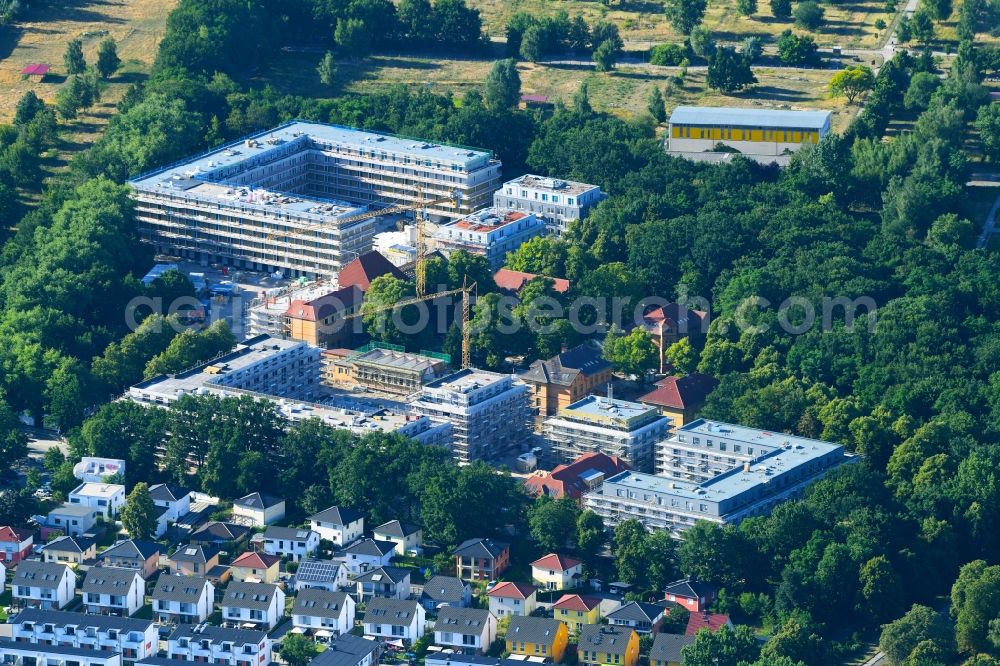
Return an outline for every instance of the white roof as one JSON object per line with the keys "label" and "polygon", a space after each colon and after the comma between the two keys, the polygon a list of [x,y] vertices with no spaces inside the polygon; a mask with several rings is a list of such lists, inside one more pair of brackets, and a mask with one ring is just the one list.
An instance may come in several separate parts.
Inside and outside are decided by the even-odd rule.
{"label": "white roof", "polygon": [[680,106],[675,108],[670,118],[670,124],[714,126],[780,127],[798,129],[823,129],[827,124],[831,115],[829,111],[802,111],[723,107],[702,107]]}

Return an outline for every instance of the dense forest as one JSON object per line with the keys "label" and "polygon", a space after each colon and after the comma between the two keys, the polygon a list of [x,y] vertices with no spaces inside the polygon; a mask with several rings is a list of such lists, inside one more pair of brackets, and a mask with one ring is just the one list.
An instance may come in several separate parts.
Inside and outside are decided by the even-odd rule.
{"label": "dense forest", "polygon": [[[755,642],[739,657],[764,663],[832,664],[881,624],[904,616],[882,636],[898,664],[995,664],[1000,647],[1000,578],[993,566],[1000,543],[1000,267],[997,253],[973,249],[977,226],[963,194],[972,149],[989,151],[990,132],[970,133],[990,113],[982,76],[997,67],[997,51],[965,41],[942,79],[934,58],[899,55],[881,69],[863,111],[847,133],[800,152],[784,170],[738,158],[721,165],[697,164],[667,156],[649,118],[628,122],[592,111],[583,88],[572,103],[549,112],[516,110],[486,90],[457,99],[399,88],[379,95],[304,98],[246,85],[247,67],[261,66],[290,30],[309,25],[321,41],[390,19],[392,29],[374,31],[365,40],[401,40],[415,28],[407,13],[432,11],[428,40],[479,42],[478,16],[460,0],[390,3],[378,0],[245,3],[235,0],[182,0],[170,18],[153,74],[127,93],[104,135],[29,205],[18,193],[38,177],[38,155],[60,130],[52,109],[35,99],[22,100],[14,124],[0,128],[0,220],[14,230],[0,254],[0,451],[6,464],[24,454],[14,415],[25,412],[69,433],[73,455],[122,455],[136,480],[172,479],[228,497],[263,489],[296,497],[298,515],[332,501],[365,507],[372,520],[404,516],[424,523],[429,536],[446,545],[484,528],[475,517],[509,506],[491,529],[513,529],[541,543],[553,538],[535,524],[561,524],[580,552],[595,553],[594,525],[562,506],[527,506],[510,479],[480,468],[443,466],[439,454],[391,436],[354,437],[305,422],[285,432],[259,404],[194,398],[165,411],[104,403],[144,376],[179,369],[233,345],[224,327],[181,333],[154,317],[130,333],[123,312],[132,296],[184,294],[190,286],[169,279],[144,288],[138,280],[152,259],[136,238],[125,178],[217,143],[297,117],[489,148],[502,157],[506,176],[528,171],[598,183],[611,196],[564,238],[533,241],[509,258],[513,268],[572,280],[572,294],[559,296],[542,280],[521,294],[525,308],[537,297],[702,296],[712,304],[712,326],[686,363],[722,380],[703,413],[714,418],[841,442],[864,458],[815,485],[804,499],[736,527],[697,526],[679,547],[623,530],[615,538],[618,571],[650,593],[669,574],[695,575],[722,588],[720,608],[772,631],[762,657]],[[790,297],[873,299],[877,311],[793,335],[779,327],[777,308],[746,307],[747,299],[761,297],[776,305]],[[506,353],[543,356],[576,338],[569,328],[506,339],[484,324],[474,337],[476,363],[497,366]],[[30,494],[0,494],[0,522],[22,522],[35,508]],[[452,284],[484,268],[469,260],[462,268],[435,263],[432,283]],[[914,602],[936,607],[953,586],[955,626]],[[486,272],[475,316],[484,319],[496,302]],[[72,464],[53,455],[47,461],[57,488]],[[269,475],[268,455],[284,456],[283,474]],[[907,130],[885,137],[891,120],[912,119]],[[153,447],[163,448],[167,469],[154,470]],[[200,463],[192,479],[181,461],[191,455]],[[397,487],[376,480],[387,472],[401,481]],[[536,511],[551,512],[547,521],[530,519]],[[453,332],[436,343],[455,346]]]}

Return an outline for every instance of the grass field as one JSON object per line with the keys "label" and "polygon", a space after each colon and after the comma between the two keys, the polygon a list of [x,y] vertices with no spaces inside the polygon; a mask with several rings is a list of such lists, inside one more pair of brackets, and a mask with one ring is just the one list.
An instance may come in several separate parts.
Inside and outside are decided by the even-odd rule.
{"label": "grass field", "polygon": [[[88,143],[110,118],[110,107],[123,93],[128,83],[139,80],[149,69],[164,31],[166,17],[178,0],[57,0],[46,6],[30,10],[24,20],[10,26],[0,27],[0,122],[10,121],[17,101],[29,89],[47,101],[52,101],[60,85],[64,82],[63,55],[67,42],[74,37],[83,37],[85,54],[89,63],[94,61],[99,43],[108,35],[116,40],[124,68],[110,81],[104,96],[104,102],[78,120],[67,139],[71,142]],[[20,72],[27,63],[44,63],[52,66],[52,74],[42,82],[21,79]]]}
{"label": "grass field", "polygon": [[[506,23],[514,13],[525,12],[540,16],[553,14],[563,9],[571,15],[581,14],[590,23],[604,19],[618,25],[625,40],[634,48],[642,48],[654,43],[680,41],[681,37],[670,25],[663,12],[663,4],[658,0],[618,0],[609,8],[594,0],[469,0],[470,5],[480,9],[487,30],[494,39],[504,36]],[[883,0],[854,0],[842,3],[825,3],[825,24],[814,36],[821,46],[841,45],[847,48],[874,48],[885,35],[874,26],[879,17],[891,24],[891,15],[885,11]],[[738,15],[735,0],[709,0],[704,23],[721,41],[738,41],[750,35],[775,35],[792,26],[792,22],[773,18],[767,0],[758,0],[758,13],[750,18]]]}

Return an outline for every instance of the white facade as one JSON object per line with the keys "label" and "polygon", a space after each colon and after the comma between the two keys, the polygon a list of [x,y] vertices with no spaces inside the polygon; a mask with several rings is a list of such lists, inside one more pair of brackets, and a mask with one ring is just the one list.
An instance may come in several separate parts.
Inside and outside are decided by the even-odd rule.
{"label": "white facade", "polygon": [[68,504],[87,507],[102,515],[107,519],[117,516],[126,501],[125,486],[118,484],[93,483],[85,482],[69,493],[68,498]]}
{"label": "white facade", "polygon": [[54,666],[61,666],[65,664],[73,664],[77,666],[122,666],[122,657],[120,653],[108,650],[94,650],[54,645],[38,645],[14,642],[0,639],[0,663],[7,664],[46,664]]}
{"label": "white facade", "polygon": [[507,254],[516,250],[524,243],[534,237],[545,233],[545,223],[533,214],[490,207],[480,210],[460,220],[440,226],[433,234],[432,241],[435,248],[447,256],[462,249],[470,254],[486,257],[491,269],[495,271],[504,264]]}
{"label": "white facade", "polygon": [[[351,513],[349,517],[345,518],[337,507],[332,507],[309,517],[310,528],[319,534],[321,538],[330,541],[337,546],[343,546],[351,543],[361,538],[364,533],[364,518],[359,514]],[[348,521],[345,525],[344,520]]]}
{"label": "white facade", "polygon": [[323,590],[308,590],[300,593],[296,598],[291,612],[294,626],[313,631],[326,630],[335,635],[347,634],[353,627],[356,615],[356,603],[348,594],[340,592],[330,592]]}
{"label": "white facade", "polygon": [[150,488],[150,493],[153,498],[154,505],[158,507],[167,509],[165,516],[165,520],[170,523],[174,523],[181,517],[190,512],[191,496],[190,492],[186,491],[181,492],[179,497],[175,497],[171,499],[170,496],[174,491],[163,484],[156,484]]}
{"label": "white facade", "polygon": [[26,609],[8,621],[11,626],[11,636],[15,642],[38,644],[46,642],[58,645],[95,651],[103,650],[120,653],[128,660],[138,660],[157,655],[158,639],[156,626],[152,621],[69,612]]}
{"label": "white facade", "polygon": [[296,562],[312,555],[319,548],[320,534],[312,530],[278,527],[271,526],[264,532],[264,553],[280,556]]}
{"label": "white facade", "polygon": [[71,568],[65,564],[45,563],[38,561],[22,561],[18,566],[12,580],[12,597],[20,601],[23,605],[45,609],[58,609],[63,607],[74,598],[76,587],[76,577]]}
{"label": "white facade", "polygon": [[169,658],[189,662],[208,662],[225,666],[257,666],[269,664],[272,660],[272,642],[263,631],[224,628],[201,624],[181,626],[169,637],[167,651]]}
{"label": "white facade", "polygon": [[479,653],[486,652],[497,636],[497,618],[487,610],[455,608],[448,607],[440,611],[434,626],[434,641],[436,645],[453,648],[464,653]]}
{"label": "white facade", "polygon": [[96,523],[100,512],[83,505],[65,503],[49,511],[46,521],[46,527],[62,531],[67,536],[79,536],[90,531]]}
{"label": "white facade", "polygon": [[527,616],[532,614],[536,610],[537,604],[537,592],[532,588],[525,598],[519,598],[519,595],[497,594],[489,593],[489,609],[491,614],[498,618],[509,616]]}
{"label": "white facade", "polygon": [[170,576],[162,573],[152,593],[152,609],[161,623],[194,624],[205,621],[214,609],[215,587],[210,581],[196,577],[186,576]]}
{"label": "white facade", "polygon": [[223,620],[237,624],[250,623],[271,630],[284,615],[285,603],[285,593],[275,585],[262,583],[233,582],[226,588],[221,606]]}
{"label": "white facade", "polygon": [[136,570],[107,567],[91,567],[88,571],[82,587],[84,608],[90,613],[131,616],[144,605],[145,589],[145,582]]}
{"label": "white facade", "polygon": [[[389,566],[395,554],[394,545],[388,542],[376,542],[371,539],[364,539],[353,544],[345,550],[344,556],[346,565],[350,574],[357,575],[380,567]],[[388,543],[388,547],[383,546]]]}
{"label": "white facade", "polygon": [[106,477],[118,474],[124,475],[127,461],[120,459],[97,457],[83,457],[74,467],[74,476],[82,482],[91,482],[98,483],[103,482]]}
{"label": "white facade", "polygon": [[381,598],[374,598],[369,602],[364,620],[364,632],[366,636],[379,638],[387,640],[395,640],[399,639],[412,642],[418,640],[424,635],[426,627],[426,611],[415,601],[403,601]]}
{"label": "white facade", "polygon": [[599,186],[530,174],[526,174],[516,179],[504,183],[502,187],[494,193],[494,207],[532,213],[544,220],[549,230],[557,235],[561,235],[567,230],[570,223],[586,217],[592,207],[601,201],[605,197]]}

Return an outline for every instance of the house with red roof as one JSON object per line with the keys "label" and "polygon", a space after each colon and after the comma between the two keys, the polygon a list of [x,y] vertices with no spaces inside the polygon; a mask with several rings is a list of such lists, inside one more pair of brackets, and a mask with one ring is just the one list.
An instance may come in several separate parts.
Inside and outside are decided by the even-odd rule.
{"label": "house with red roof", "polygon": [[637,402],[656,408],[670,420],[672,428],[678,428],[693,420],[711,393],[718,386],[719,381],[713,377],[698,372],[683,376],[670,376],[657,381],[654,390],[640,397]]}
{"label": "house with red roof", "polygon": [[709,313],[691,309],[676,303],[672,303],[649,310],[643,315],[641,326],[651,336],[654,343],[658,347],[660,355],[660,372],[662,373],[666,364],[665,352],[668,347],[684,337],[691,337],[695,338],[704,337],[707,333],[709,322]]}
{"label": "house with red roof", "polygon": [[500,268],[494,273],[493,278],[498,288],[517,294],[527,283],[536,278],[541,277],[553,281],[553,290],[557,293],[566,293],[570,287],[570,281],[562,278],[553,278],[546,276],[504,268]]}
{"label": "house with red roof", "polygon": [[16,565],[31,554],[33,545],[34,533],[30,531],[3,525],[0,529],[0,562],[7,566]]}
{"label": "house with red roof", "polygon": [[308,300],[296,299],[291,301],[284,315],[289,337],[296,340],[301,340],[311,345],[323,348],[340,346],[351,340],[352,327],[342,318],[359,311],[363,300],[364,292],[358,285],[350,285]]}
{"label": "house with red roof", "polygon": [[566,497],[578,500],[586,493],[600,486],[605,479],[630,469],[627,463],[617,456],[610,456],[600,452],[587,452],[569,464],[561,464],[550,472],[538,471],[524,481],[526,492],[536,495],[545,495],[554,499]]}
{"label": "house with red roof", "polygon": [[537,607],[537,589],[532,585],[514,582],[500,582],[491,588],[487,594],[489,601],[489,611],[498,618],[509,616],[530,616]]}
{"label": "house with red roof", "polygon": [[245,582],[275,583],[278,579],[281,559],[279,556],[249,551],[234,559],[231,565],[231,578],[236,581]]}
{"label": "house with red roof", "polygon": [[360,255],[343,267],[338,276],[338,283],[341,289],[356,286],[363,292],[367,291],[374,279],[383,275],[391,275],[401,280],[407,280],[406,275],[381,254],[375,251],[371,251]]}
{"label": "house with red roof", "polygon": [[547,590],[559,590],[572,589],[580,586],[583,574],[583,565],[582,561],[572,557],[555,553],[551,553],[531,563],[533,582],[541,588]]}
{"label": "house with red roof", "polygon": [[690,613],[689,620],[685,632],[686,636],[695,636],[700,630],[705,629],[713,633],[717,632],[726,626],[732,628],[732,624],[728,615],[719,613],[708,613],[707,611],[700,613]]}
{"label": "house with red roof", "polygon": [[576,594],[565,594],[553,604],[553,615],[554,619],[564,622],[569,629],[571,634],[578,634],[581,626],[599,624],[601,617],[600,607],[601,599],[594,597],[584,596]]}

